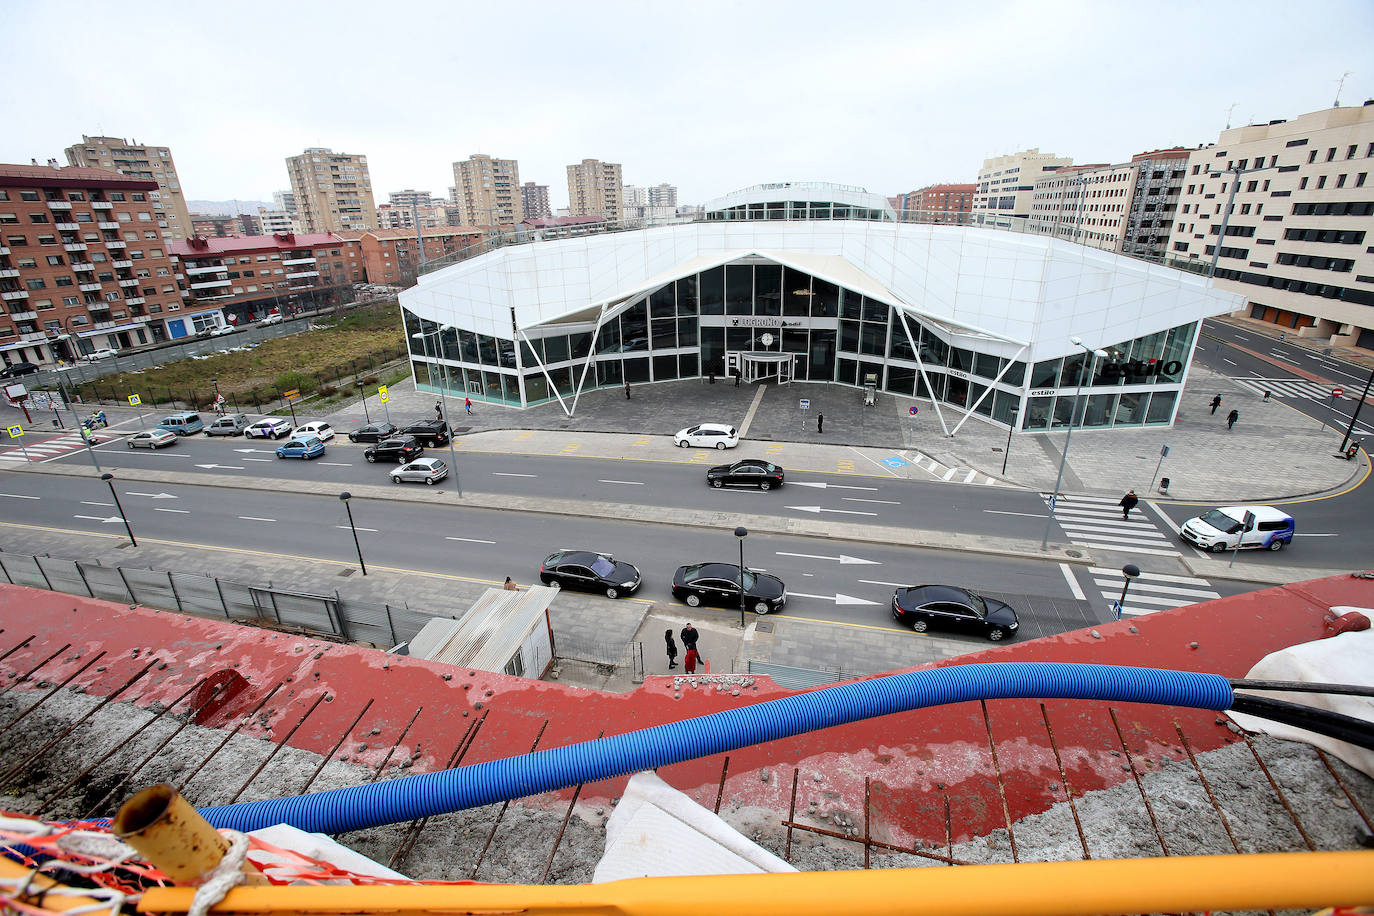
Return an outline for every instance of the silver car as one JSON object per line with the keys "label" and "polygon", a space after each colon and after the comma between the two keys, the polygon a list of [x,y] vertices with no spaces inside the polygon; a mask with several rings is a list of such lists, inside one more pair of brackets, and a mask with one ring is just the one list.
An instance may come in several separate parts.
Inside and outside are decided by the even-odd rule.
{"label": "silver car", "polygon": [[229,436],[238,436],[249,426],[249,418],[243,414],[229,414],[216,419],[204,429],[205,435],[211,437],[224,435]]}
{"label": "silver car", "polygon": [[147,448],[156,450],[161,447],[175,444],[179,437],[168,429],[156,429],[138,433],[130,437],[127,441],[128,448]]}
{"label": "silver car", "polygon": [[430,486],[447,477],[448,467],[444,461],[434,458],[421,458],[404,465],[391,472],[391,478],[393,482],[399,484],[403,482],[422,482]]}

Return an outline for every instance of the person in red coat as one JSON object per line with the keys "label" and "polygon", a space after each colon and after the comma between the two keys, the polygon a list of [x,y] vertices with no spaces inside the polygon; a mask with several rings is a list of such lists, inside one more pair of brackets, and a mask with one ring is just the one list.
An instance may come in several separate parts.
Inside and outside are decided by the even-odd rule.
{"label": "person in red coat", "polygon": [[695,647],[691,647],[687,651],[684,657],[684,667],[687,674],[694,674],[699,659],[699,655]]}

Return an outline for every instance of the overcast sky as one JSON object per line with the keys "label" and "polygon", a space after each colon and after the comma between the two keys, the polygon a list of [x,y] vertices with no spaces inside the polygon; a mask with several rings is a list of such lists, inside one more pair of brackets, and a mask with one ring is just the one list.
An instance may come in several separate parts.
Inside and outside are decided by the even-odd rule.
{"label": "overcast sky", "polygon": [[1374,95],[1374,2],[1363,0],[1126,3],[1109,0],[1046,2],[643,2],[265,2],[100,4],[44,0],[0,0],[0,59],[9,78],[0,103],[0,162],[57,159],[84,134],[117,136],[170,147],[189,199],[270,199],[271,191],[290,188],[284,158],[315,146],[368,156],[376,202],[405,187],[446,195],[455,161],[478,151],[519,161],[521,180],[547,184],[555,207],[567,205],[566,165],[588,157],[621,163],[626,184],[674,183],[681,203],[697,203],[758,182],[813,179],[855,184],[888,196],[938,182],[973,181],[983,158],[1034,147],[1085,162],[1119,162],[1148,149],[1213,142],[1230,117],[1233,127],[1331,107],[1342,73],[1350,71],[1339,101],[1355,106]]}

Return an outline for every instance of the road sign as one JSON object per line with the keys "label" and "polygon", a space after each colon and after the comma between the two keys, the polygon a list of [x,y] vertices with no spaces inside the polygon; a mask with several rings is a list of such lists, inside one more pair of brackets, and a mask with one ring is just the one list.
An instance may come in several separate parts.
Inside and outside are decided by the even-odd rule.
{"label": "road sign", "polygon": [[300,394],[298,389],[291,389],[283,392],[283,397],[288,401],[299,398]]}
{"label": "road sign", "polygon": [[379,394],[384,395],[388,394],[389,392],[388,386],[383,385],[378,388]]}
{"label": "road sign", "polygon": [[8,435],[12,438],[20,438],[25,434],[22,426],[17,425],[15,426],[11,426],[7,428]]}
{"label": "road sign", "polygon": [[810,399],[805,398],[801,398],[799,401],[799,409],[805,410],[809,409],[811,404]]}
{"label": "road sign", "polygon": [[379,391],[379,398],[380,402],[384,404],[389,401],[389,395],[385,386],[383,386]]}
{"label": "road sign", "polygon": [[1344,392],[1343,388],[1337,387],[1333,387],[1330,393],[1331,397],[1336,398],[1342,396]]}
{"label": "road sign", "polygon": [[141,403],[141,399],[139,395],[136,394],[128,396],[128,401],[131,406],[139,406]]}
{"label": "road sign", "polygon": [[914,406],[909,407],[909,415],[914,417],[918,415],[919,411],[919,407],[912,405]]}

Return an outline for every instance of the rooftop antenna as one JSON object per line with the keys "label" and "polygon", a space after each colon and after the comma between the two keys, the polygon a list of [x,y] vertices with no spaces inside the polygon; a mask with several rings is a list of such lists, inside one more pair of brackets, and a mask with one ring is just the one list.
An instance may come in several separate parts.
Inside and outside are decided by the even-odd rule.
{"label": "rooftop antenna", "polygon": [[1352,72],[1348,71],[1342,74],[1342,76],[1338,82],[1338,87],[1333,105],[1333,107],[1340,107],[1339,98],[1341,92],[1345,81],[1348,76],[1352,75]]}
{"label": "rooftop antenna", "polygon": [[1231,118],[1234,108],[1238,106],[1238,103],[1233,103],[1227,110],[1227,117],[1226,130],[1231,130]]}

